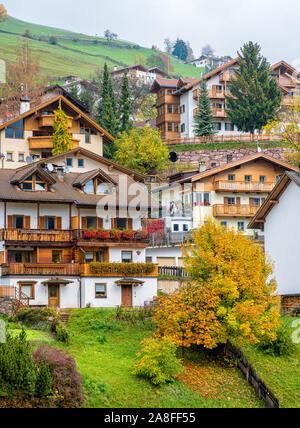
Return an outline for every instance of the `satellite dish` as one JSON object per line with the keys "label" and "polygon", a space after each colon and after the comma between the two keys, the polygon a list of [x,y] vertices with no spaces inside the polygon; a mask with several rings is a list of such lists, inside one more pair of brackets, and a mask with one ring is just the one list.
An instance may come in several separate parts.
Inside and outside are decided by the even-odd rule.
{"label": "satellite dish", "polygon": [[49,172],[53,172],[54,170],[54,168],[52,164],[47,164],[47,168]]}
{"label": "satellite dish", "polygon": [[32,164],[33,161],[32,156],[28,156],[27,158],[26,156],[26,163],[28,164]]}
{"label": "satellite dish", "polygon": [[178,156],[175,152],[171,152],[170,155],[169,160],[170,158],[170,161],[174,163],[177,162],[178,158]]}

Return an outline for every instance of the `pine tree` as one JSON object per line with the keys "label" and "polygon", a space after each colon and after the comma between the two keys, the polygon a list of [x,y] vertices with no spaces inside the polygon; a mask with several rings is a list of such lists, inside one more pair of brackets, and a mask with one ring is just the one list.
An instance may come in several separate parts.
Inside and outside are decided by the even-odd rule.
{"label": "pine tree", "polygon": [[60,105],[59,108],[54,112],[55,116],[54,126],[53,127],[54,131],[53,138],[53,146],[52,155],[60,154],[68,151],[73,148],[72,136],[69,132],[68,125],[68,118],[66,114],[62,109]]}
{"label": "pine tree", "polygon": [[195,117],[194,122],[194,134],[198,137],[214,135],[215,134],[214,127],[214,119],[212,113],[210,100],[208,94],[206,83],[205,81],[202,81],[200,88],[198,111]]}
{"label": "pine tree", "polygon": [[[113,89],[112,81],[108,69],[107,64],[105,64],[104,69],[101,85],[100,98],[97,115],[97,123],[101,126],[114,137],[117,137],[119,130],[118,115],[116,101]],[[113,158],[116,148],[114,142],[104,145],[104,156],[110,159]]]}
{"label": "pine tree", "polygon": [[267,123],[271,119],[273,119],[281,104],[282,98],[282,93],[276,79],[270,76],[270,66],[266,58],[262,56],[259,44],[249,42],[242,47],[238,60],[239,69],[236,70],[234,78],[230,82],[230,94],[226,96],[228,118],[238,127],[239,131],[248,132],[252,134],[257,130],[261,130]]}
{"label": "pine tree", "polygon": [[124,73],[122,81],[121,94],[119,105],[120,127],[120,131],[123,132],[128,132],[133,128],[133,124],[130,118],[133,112],[130,90],[129,89],[129,85],[127,73]]}
{"label": "pine tree", "polygon": [[177,39],[174,46],[173,51],[173,55],[185,62],[188,56],[188,49],[186,44],[183,40]]}

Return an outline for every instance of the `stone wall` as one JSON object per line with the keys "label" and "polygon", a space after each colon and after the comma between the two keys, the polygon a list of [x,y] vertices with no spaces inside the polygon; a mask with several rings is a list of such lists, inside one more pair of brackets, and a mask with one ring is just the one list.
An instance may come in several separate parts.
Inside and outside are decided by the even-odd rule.
{"label": "stone wall", "polygon": [[[237,149],[228,149],[211,151],[209,150],[203,150],[191,151],[177,152],[178,158],[178,163],[185,164],[196,165],[198,166],[199,162],[202,161],[206,163],[207,168],[210,168],[212,162],[216,163],[216,167],[227,163],[227,155],[232,155],[232,161],[236,161],[245,157],[253,155],[257,153],[257,149],[253,148],[239,148]],[[285,148],[269,148],[267,149],[263,149],[263,153],[280,160],[285,160],[285,154],[289,152],[289,149]]]}
{"label": "stone wall", "polygon": [[[299,311],[300,309],[300,295],[297,295],[293,296],[283,296],[281,300],[282,309],[285,315],[292,315],[296,308],[297,310],[299,307]],[[300,316],[300,311],[299,313]]]}
{"label": "stone wall", "polygon": [[2,313],[6,314],[10,316],[14,315],[15,310],[15,301],[14,299],[3,297],[5,298],[0,298],[0,313]]}
{"label": "stone wall", "polygon": [[172,294],[177,290],[181,288],[182,286],[186,285],[186,279],[181,281],[182,280],[160,280],[159,278],[158,283],[158,291],[160,291],[167,294]]}

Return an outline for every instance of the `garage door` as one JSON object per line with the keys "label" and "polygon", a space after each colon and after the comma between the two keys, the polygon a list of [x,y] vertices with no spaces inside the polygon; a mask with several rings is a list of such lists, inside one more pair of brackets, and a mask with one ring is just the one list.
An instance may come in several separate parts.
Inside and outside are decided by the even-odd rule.
{"label": "garage door", "polygon": [[184,267],[184,259],[182,258],[178,258],[178,267]]}
{"label": "garage door", "polygon": [[164,266],[171,267],[175,266],[175,258],[165,257],[157,257],[157,262],[159,266]]}

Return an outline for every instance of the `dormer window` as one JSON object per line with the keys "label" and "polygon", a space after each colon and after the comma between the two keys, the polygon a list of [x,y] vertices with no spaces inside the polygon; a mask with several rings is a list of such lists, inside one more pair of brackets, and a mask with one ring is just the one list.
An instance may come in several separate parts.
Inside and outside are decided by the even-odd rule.
{"label": "dormer window", "polygon": [[47,191],[47,183],[37,175],[31,175],[25,180],[21,183],[21,188],[25,191],[37,191],[35,192],[42,191]]}
{"label": "dormer window", "polygon": [[88,194],[105,195],[109,193],[109,189],[108,184],[102,182],[98,179],[96,179],[88,181],[84,187],[84,191],[87,195]]}

